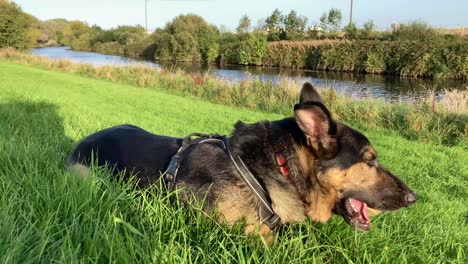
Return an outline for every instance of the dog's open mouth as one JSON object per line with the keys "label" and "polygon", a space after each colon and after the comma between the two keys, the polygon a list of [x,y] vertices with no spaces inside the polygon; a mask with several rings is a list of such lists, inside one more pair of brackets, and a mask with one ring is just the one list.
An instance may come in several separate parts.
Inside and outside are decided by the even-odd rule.
{"label": "dog's open mouth", "polygon": [[372,210],[365,202],[352,198],[347,198],[344,202],[344,206],[346,210],[347,215],[344,216],[347,222],[352,226],[360,230],[369,231],[371,223],[368,210]]}

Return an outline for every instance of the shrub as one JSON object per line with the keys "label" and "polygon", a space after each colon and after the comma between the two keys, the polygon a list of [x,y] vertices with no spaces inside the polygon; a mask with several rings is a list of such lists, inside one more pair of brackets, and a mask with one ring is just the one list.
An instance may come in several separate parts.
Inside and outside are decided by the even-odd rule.
{"label": "shrub", "polygon": [[89,34],[83,34],[78,37],[79,38],[73,39],[70,43],[70,47],[74,50],[76,50],[87,51],[91,49],[91,38]]}
{"label": "shrub", "polygon": [[109,42],[103,43],[99,42],[94,45],[93,49],[95,52],[107,54],[118,54],[116,55],[124,54],[125,47],[118,42]]}
{"label": "shrub", "polygon": [[301,68],[322,69],[322,55],[323,51],[330,48],[340,42],[335,40],[315,40],[311,41],[289,41],[269,42],[263,64],[267,66],[273,66],[286,67]]}
{"label": "shrub", "polygon": [[221,60],[224,63],[232,64],[249,65],[263,65],[263,59],[266,54],[267,44],[267,37],[263,34],[259,32],[253,32],[255,33],[245,34],[245,39],[236,42],[231,44],[226,48]]}
{"label": "shrub", "polygon": [[152,59],[154,55],[155,49],[155,44],[154,44],[152,39],[148,37],[143,39],[129,44],[124,47],[124,52],[125,56],[134,57],[141,57],[149,59]]}
{"label": "shrub", "polygon": [[265,55],[267,46],[267,41],[266,36],[261,33],[256,32],[249,34],[246,40],[240,42],[239,49],[239,64],[248,65],[262,65],[262,60]]}
{"label": "shrub", "polygon": [[402,24],[398,26],[395,30],[393,30],[389,37],[392,40],[415,41],[426,42],[432,41],[436,41],[442,38],[442,36],[438,34],[435,30],[426,23],[422,21],[414,21],[407,24]]}
{"label": "shrub", "polygon": [[175,18],[162,29],[157,30],[154,34],[153,38],[155,41],[155,58],[161,60],[186,61],[213,61],[217,58],[219,45],[218,43],[219,33],[216,27],[210,25],[200,16],[188,14],[190,15],[181,15]]}

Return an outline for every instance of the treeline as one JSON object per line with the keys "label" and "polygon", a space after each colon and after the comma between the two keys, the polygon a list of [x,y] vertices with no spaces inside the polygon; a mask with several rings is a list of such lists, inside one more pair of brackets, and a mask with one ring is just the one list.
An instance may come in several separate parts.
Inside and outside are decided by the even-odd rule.
{"label": "treeline", "polygon": [[109,30],[102,30],[97,27],[88,27],[83,22],[75,21],[70,23],[64,33],[64,43],[77,50],[88,50],[97,52],[166,61],[212,62],[224,64],[303,68],[317,70],[388,74],[418,77],[455,78],[464,79],[468,78],[468,41],[453,35],[441,35],[424,23],[418,22],[402,25],[390,32],[375,32],[371,21],[362,28],[357,28],[352,25],[346,27],[344,37],[340,37],[339,26],[341,18],[340,11],[331,9],[329,13],[322,16],[321,32],[316,28],[305,29],[307,18],[298,15],[293,11],[284,17],[277,10],[260,25],[253,29],[250,24],[250,19],[246,16],[242,17],[235,32],[226,31],[209,24],[200,16],[190,14],[178,16],[161,28],[148,35],[141,26],[122,26]]}
{"label": "treeline", "polygon": [[15,4],[4,0],[0,0],[2,6],[0,20],[0,47],[10,46],[25,50],[33,46],[45,46],[66,45],[75,50],[90,51],[164,61],[182,61],[227,64],[303,68],[316,70],[343,71],[366,73],[384,73],[405,76],[451,78],[468,78],[468,41],[456,35],[442,35],[426,24],[418,21],[407,24],[397,25],[390,31],[376,31],[373,21],[366,22],[359,28],[353,23],[341,29],[342,15],[340,10],[333,8],[319,18],[319,23],[308,27],[308,18],[299,14],[293,10],[283,15],[277,8],[265,19],[253,26],[249,17],[245,15],[241,18],[235,32],[231,32],[222,27],[217,27],[208,23],[201,16],[190,14],[177,16],[163,27],[149,33],[141,26],[120,26],[109,30],[105,30],[96,25],[90,26],[85,22],[60,19],[41,21],[25,13]]}

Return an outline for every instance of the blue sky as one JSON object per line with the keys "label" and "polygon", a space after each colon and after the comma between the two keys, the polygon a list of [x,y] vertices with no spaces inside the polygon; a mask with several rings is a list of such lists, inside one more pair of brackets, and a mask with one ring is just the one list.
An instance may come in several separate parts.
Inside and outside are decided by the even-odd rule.
{"label": "blue sky", "polygon": [[[287,13],[292,9],[309,18],[309,23],[318,22],[320,15],[333,7],[341,9],[343,13],[343,24],[349,20],[349,12],[350,0],[213,0],[148,0],[148,28],[153,29],[157,27],[161,27],[177,15],[187,13],[194,13],[202,16],[209,22],[218,26],[224,25],[229,29],[234,29],[243,13],[251,18],[253,26],[259,20],[267,17],[275,8],[279,8],[283,13]],[[373,20],[378,29],[385,29],[393,22],[406,22],[421,19],[436,27],[458,27],[462,25],[468,26],[468,0],[447,0],[443,1],[429,0],[354,0],[353,20],[360,25],[369,20]],[[119,25],[134,25],[139,24],[144,25],[144,0],[17,0],[16,2],[27,12],[41,19],[59,18],[84,20],[90,24],[96,24],[104,28],[110,28]]]}

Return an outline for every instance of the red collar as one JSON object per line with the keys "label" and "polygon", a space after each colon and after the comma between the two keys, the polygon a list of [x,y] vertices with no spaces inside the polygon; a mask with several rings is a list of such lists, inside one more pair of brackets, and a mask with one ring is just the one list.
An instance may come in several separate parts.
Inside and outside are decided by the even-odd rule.
{"label": "red collar", "polygon": [[289,168],[287,167],[286,160],[283,154],[279,152],[277,153],[276,154],[276,159],[277,163],[280,168],[281,171],[284,177],[289,180]]}

